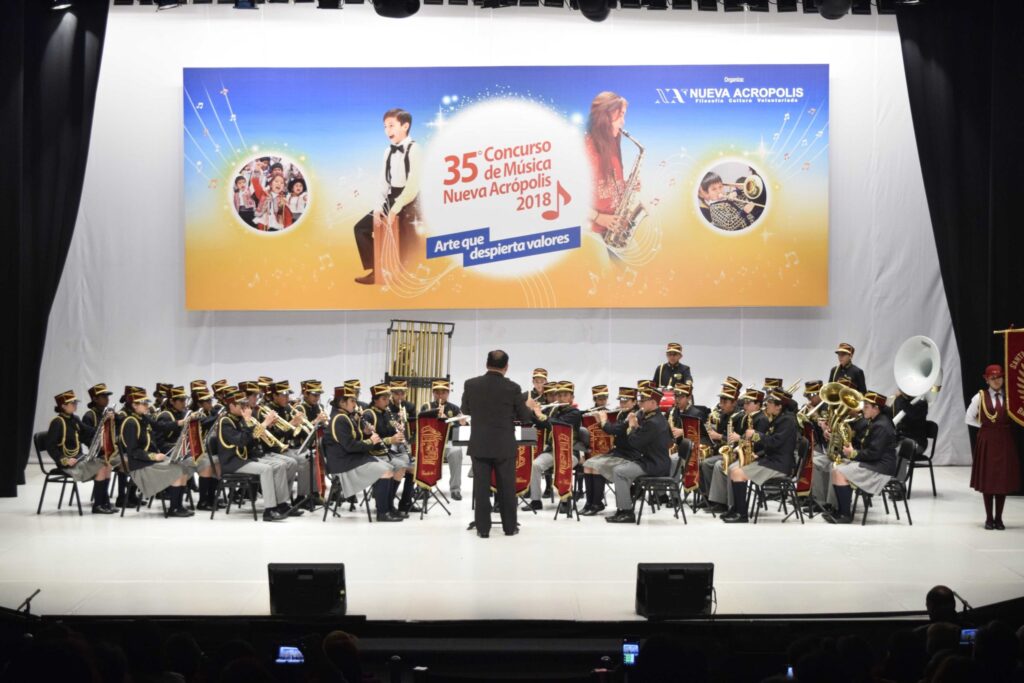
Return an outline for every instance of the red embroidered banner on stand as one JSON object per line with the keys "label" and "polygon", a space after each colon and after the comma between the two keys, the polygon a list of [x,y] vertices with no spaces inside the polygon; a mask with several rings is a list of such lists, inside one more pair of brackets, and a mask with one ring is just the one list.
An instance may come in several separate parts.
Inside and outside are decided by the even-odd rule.
{"label": "red embroidered banner on stand", "polygon": [[566,500],[572,495],[573,467],[572,459],[573,451],[573,429],[570,425],[553,423],[552,427],[553,439],[554,472],[552,484],[560,500]]}
{"label": "red embroidered banner on stand", "polygon": [[[532,471],[532,464],[536,454],[535,446],[517,445],[515,469],[515,478],[516,494],[524,497],[529,490]],[[492,470],[490,485],[492,492],[496,490],[496,478],[494,470]]]}
{"label": "red embroidered banner on stand", "polygon": [[1006,397],[1007,413],[1012,420],[1024,427],[1024,329],[1011,329],[1004,331],[1005,346],[1004,391]]}
{"label": "red embroidered banner on stand", "polygon": [[590,434],[590,458],[595,457],[609,453],[612,449],[614,444],[614,440],[613,436],[605,432],[600,426],[598,418],[592,415],[585,415],[582,419],[582,426],[587,429]]}
{"label": "red embroidered banner on stand", "polygon": [[808,444],[808,452],[801,455],[806,455],[806,461],[801,469],[799,478],[797,484],[797,496],[806,496],[810,494],[814,467],[813,463],[814,439],[814,432],[811,424],[806,424],[803,429],[803,435]]}
{"label": "red embroidered banner on stand", "polygon": [[700,418],[685,415],[681,418],[684,437],[692,443],[689,459],[686,464],[683,476],[683,487],[686,492],[692,491],[699,487],[700,473]]}
{"label": "red embroidered banner on stand", "polygon": [[415,481],[418,486],[429,489],[436,486],[441,477],[444,452],[448,437],[450,426],[444,419],[436,416],[418,416],[417,425],[413,451],[415,459]]}

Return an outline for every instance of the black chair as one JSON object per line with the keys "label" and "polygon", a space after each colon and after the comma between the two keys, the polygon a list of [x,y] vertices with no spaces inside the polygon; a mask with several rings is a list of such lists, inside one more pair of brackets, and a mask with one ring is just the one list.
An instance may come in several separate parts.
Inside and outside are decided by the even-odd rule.
{"label": "black chair", "polygon": [[930,420],[925,422],[926,428],[926,436],[930,443],[927,455],[924,451],[918,452],[916,448],[914,454],[910,467],[910,475],[907,484],[907,497],[911,495],[913,479],[913,473],[915,469],[927,467],[930,474],[933,497],[937,496],[933,465],[935,451],[938,432],[938,424]]}
{"label": "black chair", "polygon": [[[323,522],[326,522],[329,511],[334,518],[342,516],[337,512],[338,508],[345,500],[342,496],[342,492],[339,475],[330,475],[330,489],[327,499],[324,504],[324,509]],[[372,523],[372,518],[370,504],[372,485],[363,490],[361,505],[365,505],[368,521]]]}
{"label": "black chair", "polygon": [[225,514],[229,514],[236,491],[242,490],[250,503],[251,511],[254,521],[259,521],[256,506],[256,499],[260,481],[260,475],[237,472],[232,473],[223,473],[218,481],[214,494],[215,504],[211,506],[210,520],[214,519],[218,506],[216,502],[220,496],[226,494],[226,501]]}
{"label": "black chair", "polygon": [[681,513],[684,524],[688,523],[681,493],[682,484],[681,475],[687,461],[692,453],[692,445],[688,439],[682,439],[680,443],[679,457],[667,477],[649,476],[640,476],[633,481],[635,491],[633,500],[635,509],[638,500],[640,505],[636,517],[636,522],[639,526],[642,517],[645,501],[649,500],[652,512],[656,512],[659,496],[667,496],[674,510],[674,518],[678,519]]}
{"label": "black chair", "polygon": [[[797,486],[800,473],[811,455],[811,450],[806,439],[798,437],[797,451],[800,455],[795,460],[794,469],[787,475],[781,475],[766,481],[763,485],[751,484],[753,494],[753,523],[757,525],[762,506],[767,509],[767,500],[779,500],[781,511],[786,514],[782,520],[783,524],[795,512],[801,524],[805,523],[804,517],[797,492]],[[788,510],[787,503],[792,503],[793,511]]]}
{"label": "black chair", "polygon": [[[907,483],[912,471],[912,465],[917,448],[917,444],[911,439],[903,438],[899,445],[897,453],[897,469],[896,473],[883,488],[881,494],[886,514],[889,514],[889,500],[891,498],[897,521],[901,520],[898,505],[900,499],[904,503],[908,524],[912,526],[912,520],[909,508]],[[861,526],[866,524],[868,510],[872,505],[872,495],[857,488],[851,510],[851,515],[855,516],[858,502],[863,500],[864,504]]]}
{"label": "black chair", "polygon": [[61,491],[57,508],[61,509],[66,488],[69,483],[73,486],[68,501],[77,503],[78,512],[81,517],[83,514],[77,482],[61,468],[56,465],[52,468],[47,468],[44,463],[42,454],[45,449],[46,432],[38,432],[33,435],[33,442],[39,466],[44,476],[44,483],[37,508],[37,515],[40,514],[47,488],[49,483],[61,483]]}

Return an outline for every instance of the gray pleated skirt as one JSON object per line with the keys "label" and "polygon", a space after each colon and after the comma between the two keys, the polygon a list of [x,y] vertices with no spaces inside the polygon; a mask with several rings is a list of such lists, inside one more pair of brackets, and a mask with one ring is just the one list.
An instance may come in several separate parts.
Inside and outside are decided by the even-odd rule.
{"label": "gray pleated skirt", "polygon": [[859,463],[851,462],[834,467],[836,471],[840,472],[848,481],[859,489],[873,495],[877,495],[881,493],[885,486],[891,479],[891,475],[876,472]]}
{"label": "gray pleated skirt", "polygon": [[181,477],[194,472],[195,469],[190,460],[186,463],[173,463],[165,460],[130,472],[131,478],[145,497],[150,497],[171,486],[173,482]]}
{"label": "gray pleated skirt", "polygon": [[342,473],[334,475],[340,480],[343,498],[359,494],[366,488],[372,485],[385,474],[394,470],[385,460],[381,459],[375,462],[366,463]]}
{"label": "gray pleated skirt", "polygon": [[79,461],[73,467],[67,468],[62,468],[77,482],[85,482],[93,480],[96,476],[107,464],[102,457],[98,457],[89,461]]}
{"label": "gray pleated skirt", "polygon": [[771,468],[760,465],[756,461],[743,467],[742,470],[745,476],[751,481],[758,485],[763,485],[770,480],[785,477],[785,474]]}

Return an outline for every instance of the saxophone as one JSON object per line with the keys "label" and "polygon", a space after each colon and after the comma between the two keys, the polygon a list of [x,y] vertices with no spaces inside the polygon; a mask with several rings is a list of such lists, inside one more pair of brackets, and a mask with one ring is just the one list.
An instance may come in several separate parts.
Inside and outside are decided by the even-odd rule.
{"label": "saxophone", "polygon": [[733,451],[733,446],[729,444],[729,438],[733,432],[733,416],[728,417],[724,445],[719,447],[718,452],[722,457],[722,469],[725,474],[728,475],[729,468]]}
{"label": "saxophone", "polygon": [[639,186],[639,169],[645,153],[645,148],[624,130],[621,130],[622,135],[636,145],[639,151],[625,185],[622,195],[614,213],[616,217],[623,219],[626,223],[626,227],[619,232],[607,231],[603,235],[606,245],[615,249],[622,249],[627,246],[636,228],[646,216],[646,209],[640,201],[638,196]]}

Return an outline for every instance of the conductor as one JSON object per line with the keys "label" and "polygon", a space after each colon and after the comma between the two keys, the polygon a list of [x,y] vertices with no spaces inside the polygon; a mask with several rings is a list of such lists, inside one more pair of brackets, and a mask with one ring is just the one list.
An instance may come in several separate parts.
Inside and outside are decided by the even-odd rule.
{"label": "conductor", "polygon": [[491,520],[490,483],[493,470],[496,484],[496,504],[501,514],[504,533],[510,536],[517,533],[517,512],[515,486],[515,466],[516,450],[514,421],[530,422],[535,400],[524,396],[519,385],[505,377],[508,369],[509,356],[501,349],[488,352],[485,374],[465,381],[462,395],[462,412],[472,418],[469,447],[473,470],[473,489],[477,535],[486,539],[489,535]]}

